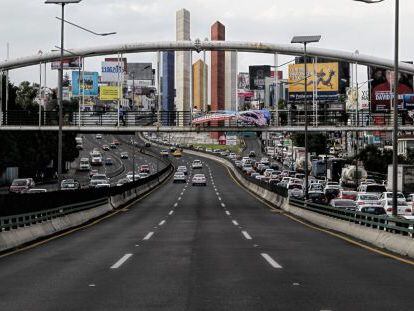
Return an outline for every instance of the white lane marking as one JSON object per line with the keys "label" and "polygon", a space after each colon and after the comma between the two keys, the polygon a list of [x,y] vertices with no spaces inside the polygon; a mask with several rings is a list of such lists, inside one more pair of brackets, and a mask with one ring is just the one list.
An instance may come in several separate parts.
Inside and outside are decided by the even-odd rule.
{"label": "white lane marking", "polygon": [[232,214],[230,212],[226,210],[225,213],[229,216]]}
{"label": "white lane marking", "polygon": [[182,191],[180,195],[181,195],[182,197],[183,193]]}
{"label": "white lane marking", "polygon": [[89,284],[89,287],[95,287],[97,285],[93,284]]}
{"label": "white lane marking", "polygon": [[149,240],[152,236],[154,233],[155,232],[150,232],[142,239],[145,240]]}
{"label": "white lane marking", "polygon": [[248,240],[251,240],[252,238],[247,231],[242,231],[243,236]]}
{"label": "white lane marking", "polygon": [[266,253],[261,253],[261,255],[273,268],[280,269],[283,267],[277,263],[273,258]]}
{"label": "white lane marking", "polygon": [[219,194],[217,191],[216,193],[217,197]]}
{"label": "white lane marking", "polygon": [[222,200],[220,196],[218,198],[220,202]]}
{"label": "white lane marking", "polygon": [[236,226],[240,225],[239,224],[236,220],[232,220],[232,223]]}
{"label": "white lane marking", "polygon": [[125,254],[123,257],[118,260],[115,264],[110,267],[110,269],[117,269],[129,259],[132,255],[133,254]]}
{"label": "white lane marking", "polygon": [[172,209],[169,213],[169,215],[172,215],[174,211]]}
{"label": "white lane marking", "polygon": [[178,205],[178,203],[176,203],[175,202],[174,207],[177,207]]}
{"label": "white lane marking", "polygon": [[221,206],[224,208],[226,205],[223,203],[221,203]]}
{"label": "white lane marking", "polygon": [[179,197],[178,200],[179,202],[181,199],[181,197]]}
{"label": "white lane marking", "polygon": [[159,223],[159,226],[161,226],[167,221],[163,220]]}

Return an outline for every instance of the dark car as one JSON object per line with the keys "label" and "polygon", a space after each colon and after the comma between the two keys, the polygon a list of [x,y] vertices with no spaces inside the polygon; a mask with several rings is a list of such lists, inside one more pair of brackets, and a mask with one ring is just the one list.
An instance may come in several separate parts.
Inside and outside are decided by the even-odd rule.
{"label": "dark car", "polygon": [[255,151],[250,151],[249,153],[249,157],[256,157],[256,155]]}
{"label": "dark car", "polygon": [[321,191],[309,191],[308,194],[308,200],[313,203],[320,204],[326,204],[327,202],[327,200],[325,194]]}
{"label": "dark car", "polygon": [[326,197],[329,203],[332,199],[338,198],[337,197],[339,196],[340,192],[341,191],[337,188],[333,187],[326,187],[324,191]]}
{"label": "dark car", "polygon": [[357,207],[357,205],[355,201],[348,199],[332,199],[330,203],[331,206],[334,207],[347,210],[351,210],[355,211]]}
{"label": "dark car", "polygon": [[151,144],[148,142],[146,142],[145,145],[145,147],[151,147]]}
{"label": "dark car", "polygon": [[381,206],[373,206],[375,205],[371,206],[362,207],[360,211],[363,213],[375,215],[386,215],[386,213],[385,209]]}

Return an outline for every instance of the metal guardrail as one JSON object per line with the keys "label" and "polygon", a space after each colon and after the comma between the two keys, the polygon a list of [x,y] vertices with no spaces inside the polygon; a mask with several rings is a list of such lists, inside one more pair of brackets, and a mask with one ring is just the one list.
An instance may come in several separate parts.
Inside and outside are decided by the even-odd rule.
{"label": "metal guardrail", "polygon": [[[174,168],[171,163],[160,171],[145,178],[116,187],[96,189],[83,189],[75,191],[58,191],[46,193],[22,194],[11,194],[0,195],[0,201],[2,208],[0,211],[0,231],[7,231],[24,227],[51,220],[55,218],[96,207],[109,202],[110,197],[122,194],[135,188],[137,188],[157,179],[165,173]],[[39,209],[39,207],[45,205],[54,206],[46,209],[45,208]],[[17,214],[18,209],[22,212]]]}
{"label": "metal guardrail", "polygon": [[296,199],[289,198],[289,203],[293,206],[308,210],[327,216],[343,220],[364,226],[386,231],[401,235],[414,237],[414,221],[406,220],[398,217],[396,218],[383,215],[374,215],[351,210],[336,208],[331,206],[318,204]]}
{"label": "metal guardrail", "polygon": [[108,197],[103,197],[101,198],[85,202],[67,205],[51,209],[43,210],[37,212],[15,215],[0,217],[0,231],[9,231],[13,229],[16,229],[29,226],[47,221],[73,213],[82,211],[96,207],[104,204],[108,202]]}

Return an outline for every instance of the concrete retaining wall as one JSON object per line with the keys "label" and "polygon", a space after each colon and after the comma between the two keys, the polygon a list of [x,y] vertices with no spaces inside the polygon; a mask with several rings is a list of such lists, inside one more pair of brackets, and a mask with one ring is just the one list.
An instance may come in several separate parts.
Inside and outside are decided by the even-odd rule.
{"label": "concrete retaining wall", "polygon": [[0,251],[3,251],[15,248],[29,242],[34,241],[83,224],[91,220],[95,219],[129,203],[138,198],[145,193],[153,189],[168,178],[173,170],[173,168],[162,175],[159,180],[154,180],[137,188],[129,190],[120,195],[110,197],[106,204],[86,210],[70,214],[37,224],[8,231],[0,232]]}
{"label": "concrete retaining wall", "polygon": [[186,150],[187,153],[207,158],[223,164],[231,170],[238,182],[251,191],[271,204],[305,220],[321,227],[339,232],[371,244],[377,247],[388,250],[401,255],[414,258],[414,239],[412,238],[372,228],[367,227],[342,220],[333,218],[314,212],[293,206],[289,204],[288,199],[248,181],[239,172],[230,161],[216,156],[190,150]]}

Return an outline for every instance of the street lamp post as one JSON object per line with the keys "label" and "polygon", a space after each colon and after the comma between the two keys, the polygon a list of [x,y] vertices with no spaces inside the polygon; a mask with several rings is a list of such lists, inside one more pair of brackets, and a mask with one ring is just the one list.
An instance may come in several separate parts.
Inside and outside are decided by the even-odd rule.
{"label": "street lamp post", "polygon": [[[398,85],[399,79],[398,75],[399,69],[399,0],[395,0],[395,25],[394,56],[394,74],[393,107],[394,105],[393,114],[393,158],[392,191],[392,212],[393,216],[397,216],[397,208],[398,200],[397,196],[398,192],[398,175],[397,177],[398,171],[398,123]],[[370,4],[382,2],[385,0],[353,0],[355,1],[362,2]]]}
{"label": "street lamp post", "polygon": [[307,97],[307,44],[310,43],[319,42],[322,36],[319,35],[315,36],[296,36],[292,38],[291,43],[300,43],[304,45],[304,85],[305,83],[304,91],[304,95],[305,99],[304,100],[305,122],[305,163],[304,167],[305,173],[305,200],[309,199],[308,198],[308,156],[309,152],[308,147],[308,120]]}
{"label": "street lamp post", "polygon": [[61,5],[61,34],[60,57],[59,75],[58,84],[58,95],[59,117],[58,144],[58,183],[60,189],[60,181],[62,173],[62,144],[63,146],[62,139],[62,133],[63,117],[62,113],[63,99],[63,66],[64,44],[64,8],[66,4],[78,3],[82,0],[46,0],[44,4],[57,4]]}

